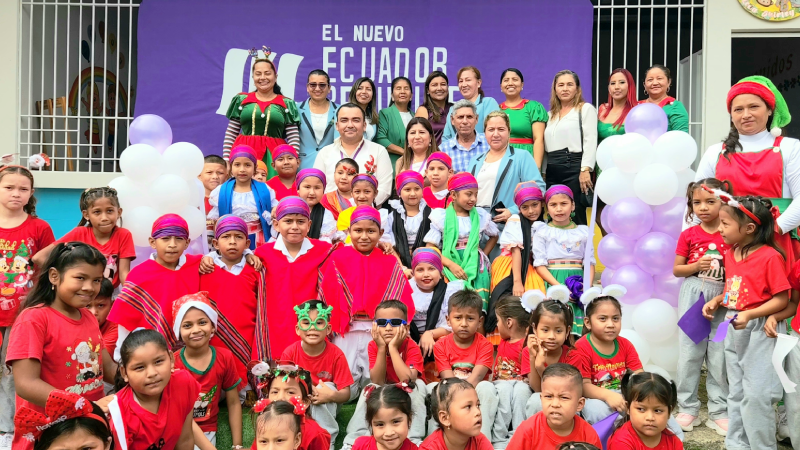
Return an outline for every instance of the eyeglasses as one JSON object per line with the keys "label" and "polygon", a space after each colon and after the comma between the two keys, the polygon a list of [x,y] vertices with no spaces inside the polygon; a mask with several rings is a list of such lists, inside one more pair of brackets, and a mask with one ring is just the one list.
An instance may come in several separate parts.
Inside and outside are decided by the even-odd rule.
{"label": "eyeglasses", "polygon": [[322,83],[308,83],[307,85],[310,89],[315,90],[320,89],[318,90],[323,90],[327,88],[328,86],[328,84]]}
{"label": "eyeglasses", "polygon": [[402,325],[406,325],[407,324],[406,320],[401,319],[397,318],[390,319],[374,319],[375,324],[379,327],[387,327],[389,324],[393,327],[398,327]]}
{"label": "eyeglasses", "polygon": [[318,331],[322,331],[326,329],[328,325],[328,321],[325,319],[316,319],[313,323],[305,319],[298,322],[297,327],[302,331],[308,331],[313,328]]}

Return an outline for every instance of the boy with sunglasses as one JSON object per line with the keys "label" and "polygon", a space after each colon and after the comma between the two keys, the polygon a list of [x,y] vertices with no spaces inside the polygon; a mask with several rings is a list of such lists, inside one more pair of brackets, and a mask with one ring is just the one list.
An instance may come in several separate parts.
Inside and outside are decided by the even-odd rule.
{"label": "boy with sunglasses", "polygon": [[281,356],[281,360],[291,361],[310,372],[313,384],[312,388],[310,413],[312,418],[331,435],[331,443],[335,442],[339,429],[336,417],[340,405],[350,399],[350,387],[354,382],[348,363],[342,350],[325,339],[332,330],[329,320],[333,308],[318,300],[310,300],[294,307],[297,318],[296,332],[301,340],[287,347]]}
{"label": "boy with sunglasses", "polygon": [[[425,395],[426,389],[423,371],[424,362],[419,346],[409,337],[408,308],[403,302],[396,300],[387,300],[378,304],[375,310],[371,333],[372,339],[367,348],[371,385],[405,383],[408,388],[415,388],[409,394],[412,401],[412,409],[415,418],[426,417]],[[347,433],[343,445],[343,450],[349,450],[358,437],[371,434],[366,421],[366,403],[370,388],[365,388],[361,394],[353,416],[347,427]],[[411,420],[408,437],[415,445],[419,445],[425,436],[425,420]]]}

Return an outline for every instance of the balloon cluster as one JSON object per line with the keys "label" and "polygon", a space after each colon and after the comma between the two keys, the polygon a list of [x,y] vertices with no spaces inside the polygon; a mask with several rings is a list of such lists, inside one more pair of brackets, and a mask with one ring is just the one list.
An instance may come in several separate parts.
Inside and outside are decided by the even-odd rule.
{"label": "balloon cluster", "polygon": [[686,191],[688,184],[694,180],[694,171],[689,168],[697,156],[697,144],[690,135],[681,131],[667,131],[668,121],[663,109],[654,104],[645,103],[632,108],[625,120],[626,134],[608,137],[598,146],[597,161],[602,171],[597,181],[597,194],[608,206],[602,211],[600,222],[609,234],[601,240],[597,249],[599,260],[606,266],[601,279],[603,285],[618,284],[627,288],[627,293],[620,299],[623,306],[622,336],[630,340],[636,348],[646,370],[668,376],[677,370],[678,355],[677,322],[678,295],[683,279],[672,275],[677,239],[681,232],[686,206]]}
{"label": "balloon cluster", "polygon": [[[197,177],[203,169],[204,155],[198,147],[188,142],[172,142],[172,130],[164,119],[156,115],[147,114],[138,117],[131,123],[129,134],[131,144],[121,154],[119,163],[124,176],[113,179],[108,185],[116,189],[123,212],[122,218],[125,228],[131,232],[138,253],[140,248],[149,248],[149,240],[153,222],[164,213],[175,213],[184,218],[189,226],[190,236],[194,239],[201,237],[205,231],[205,216],[203,208],[204,190]],[[144,260],[137,256],[136,263]]]}

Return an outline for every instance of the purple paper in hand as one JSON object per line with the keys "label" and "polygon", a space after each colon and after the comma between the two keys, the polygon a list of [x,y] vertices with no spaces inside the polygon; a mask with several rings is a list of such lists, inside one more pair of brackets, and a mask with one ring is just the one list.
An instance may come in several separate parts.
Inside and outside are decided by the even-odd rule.
{"label": "purple paper in hand", "polygon": [[703,316],[702,312],[705,301],[704,294],[701,292],[698,300],[686,312],[678,321],[678,325],[685,334],[696,344],[708,339],[711,331],[711,322]]}
{"label": "purple paper in hand", "polygon": [[730,319],[727,319],[720,323],[717,329],[715,336],[709,341],[716,342],[723,342],[728,333],[729,326],[738,316],[738,314],[734,314]]}
{"label": "purple paper in hand", "polygon": [[597,433],[600,440],[603,446],[603,449],[606,450],[608,441],[613,433],[615,429],[614,425],[616,420],[619,416],[619,412],[615,412],[598,422],[593,425],[592,426]]}

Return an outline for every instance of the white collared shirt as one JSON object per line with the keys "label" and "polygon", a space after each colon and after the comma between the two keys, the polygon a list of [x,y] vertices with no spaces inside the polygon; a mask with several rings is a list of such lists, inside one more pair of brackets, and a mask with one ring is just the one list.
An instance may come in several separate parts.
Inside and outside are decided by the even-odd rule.
{"label": "white collared shirt", "polygon": [[284,240],[282,236],[278,236],[278,238],[276,239],[274,248],[282,253],[287,259],[291,263],[295,262],[297,259],[307,253],[314,246],[308,238],[304,238],[302,245],[296,256],[292,257],[287,248],[285,244]]}
{"label": "white collared shirt", "polygon": [[[365,164],[371,160],[375,165],[375,171],[374,175],[378,182],[378,191],[375,201],[376,205],[381,205],[388,199],[392,192],[392,183],[394,179],[393,171],[394,167],[386,149],[379,144],[364,139],[363,146],[354,159],[359,165],[359,173],[366,173]],[[314,168],[321,170],[325,173],[327,180],[326,192],[331,192],[337,189],[334,178],[336,164],[341,160],[343,154],[348,157],[341,144],[341,137],[334,139],[334,143],[324,147],[319,151],[314,163]]]}
{"label": "white collared shirt", "polygon": [[246,264],[246,254],[243,254],[241,260],[230,268],[228,268],[227,264],[223,261],[220,254],[216,251],[212,251],[205,256],[211,257],[215,265],[229,272],[234,275],[239,275],[243,270]]}
{"label": "white collared shirt", "polygon": [[[175,268],[174,270],[179,270],[186,262],[186,258],[185,254],[182,254],[179,259],[178,263]],[[157,254],[158,253],[154,252],[150,254],[150,259],[156,261],[157,259]]]}

